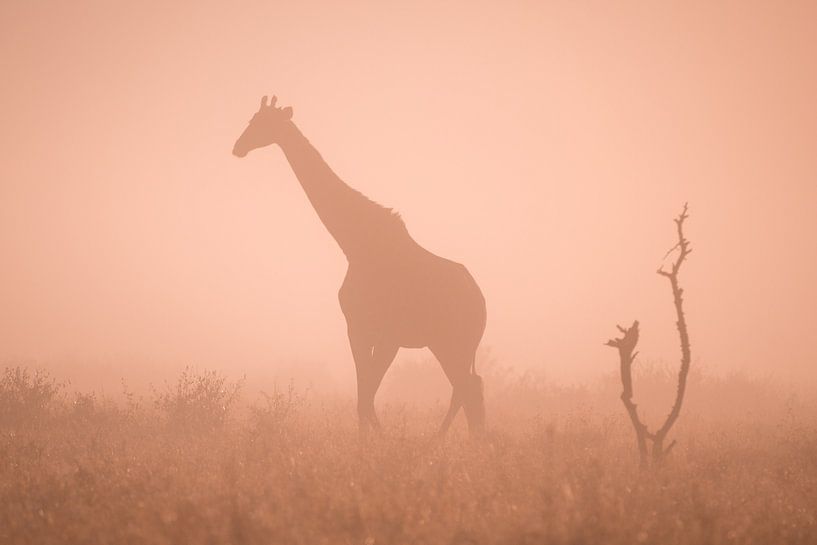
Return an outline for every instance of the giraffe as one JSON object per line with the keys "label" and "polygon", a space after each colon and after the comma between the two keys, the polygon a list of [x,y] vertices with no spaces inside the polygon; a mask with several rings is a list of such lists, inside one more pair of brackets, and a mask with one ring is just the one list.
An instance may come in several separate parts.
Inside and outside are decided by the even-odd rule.
{"label": "giraffe", "polygon": [[418,244],[410,235],[399,214],[374,202],[341,180],[292,121],[292,107],[277,108],[275,95],[269,102],[264,95],[258,110],[234,145],[233,155],[244,158],[251,150],[275,144],[279,145],[319,218],[348,259],[348,270],[337,297],[346,321],[348,338],[356,369],[358,422],[361,435],[381,429],[374,407],[375,394],[400,348],[428,348],[438,360],[452,387],[451,402],[437,434],[445,435],[460,408],[464,408],[471,436],[483,432],[485,417],[483,383],[475,368],[475,354],[486,324],[485,300],[473,277],[463,265],[435,255]]}

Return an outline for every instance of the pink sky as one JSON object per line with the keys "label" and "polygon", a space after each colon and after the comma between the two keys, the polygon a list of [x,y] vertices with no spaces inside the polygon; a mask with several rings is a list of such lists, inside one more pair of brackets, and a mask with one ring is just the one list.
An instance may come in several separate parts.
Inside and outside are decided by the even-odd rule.
{"label": "pink sky", "polygon": [[399,8],[380,2],[336,3],[132,3],[99,2],[0,5],[3,115],[0,148],[0,361],[81,362],[111,366],[126,377],[135,365],[197,365],[243,370],[268,368],[284,374],[297,365],[322,365],[333,378],[352,381],[354,371],[337,297],[346,260],[319,222],[278,147],[264,149],[238,161],[229,151],[264,94],[278,94],[280,104],[294,106],[294,120],[345,182],[402,214],[414,238],[433,252],[466,264],[481,285],[489,306],[485,345],[504,366],[539,369],[558,380],[584,380],[614,369],[617,355],[602,344],[621,322],[642,321],[641,358],[677,362],[678,350],[669,285],[654,272],[675,237],[672,219],[689,200],[688,236],[694,249],[682,273],[695,366],[714,372],[737,370],[801,379],[817,377],[817,287],[817,5],[811,2],[649,3],[415,3]]}

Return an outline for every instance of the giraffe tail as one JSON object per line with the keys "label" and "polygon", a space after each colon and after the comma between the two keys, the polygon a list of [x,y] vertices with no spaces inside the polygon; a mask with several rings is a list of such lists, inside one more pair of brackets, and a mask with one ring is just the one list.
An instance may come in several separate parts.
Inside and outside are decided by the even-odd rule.
{"label": "giraffe tail", "polygon": [[[482,400],[484,395],[484,385],[483,380],[481,376],[477,374],[476,369],[476,355],[472,361],[470,377],[470,386],[472,389],[474,394],[478,399]],[[484,403],[483,401],[480,401],[480,405]]]}

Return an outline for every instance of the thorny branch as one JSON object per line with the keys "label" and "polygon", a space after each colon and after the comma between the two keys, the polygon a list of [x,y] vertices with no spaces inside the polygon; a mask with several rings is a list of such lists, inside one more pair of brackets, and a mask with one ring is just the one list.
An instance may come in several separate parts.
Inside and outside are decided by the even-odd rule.
{"label": "thorny branch", "polygon": [[682,212],[675,220],[678,239],[678,243],[667,252],[665,258],[674,251],[679,250],[678,254],[669,271],[659,268],[656,272],[670,280],[677,317],[676,325],[679,333],[682,354],[676,396],[673,406],[664,423],[655,433],[651,433],[641,421],[637,412],[637,406],[632,400],[633,392],[631,367],[637,352],[633,352],[638,341],[639,332],[637,320],[630,328],[617,327],[623,336],[609,340],[606,344],[618,349],[620,358],[620,368],[623,391],[621,397],[636,432],[641,467],[646,468],[648,464],[647,457],[647,438],[653,442],[652,455],[653,463],[658,464],[666,457],[675,445],[675,440],[665,449],[664,440],[680,414],[685,392],[691,356],[688,332],[683,307],[683,289],[679,286],[678,276],[681,266],[691,251],[688,240],[683,236],[683,223],[688,217],[688,206],[685,202]]}
{"label": "thorny branch", "polygon": [[618,349],[620,358],[620,373],[623,390],[621,396],[622,401],[628,413],[636,434],[637,442],[639,451],[640,465],[644,469],[647,465],[647,445],[646,440],[650,435],[646,427],[640,420],[637,410],[637,406],[632,400],[633,392],[631,366],[638,353],[633,351],[638,341],[639,333],[639,322],[635,320],[630,328],[616,327],[624,334],[620,337],[608,340],[606,344]]}

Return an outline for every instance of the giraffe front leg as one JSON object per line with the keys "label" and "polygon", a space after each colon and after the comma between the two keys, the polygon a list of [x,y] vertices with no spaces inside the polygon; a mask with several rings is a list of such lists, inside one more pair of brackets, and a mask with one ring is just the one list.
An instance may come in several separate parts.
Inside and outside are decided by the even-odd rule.
{"label": "giraffe front leg", "polygon": [[394,359],[399,349],[398,345],[385,343],[376,343],[372,351],[371,370],[371,387],[372,391],[369,403],[369,413],[372,424],[376,430],[380,430],[381,426],[377,417],[374,405],[374,398],[378,390],[384,376]]}
{"label": "giraffe front leg", "polygon": [[381,370],[382,354],[371,340],[372,337],[355,328],[349,327],[349,334],[350,345],[355,363],[357,383],[357,406],[360,436],[367,437],[372,428],[379,429],[379,424],[374,409],[374,398],[385,370]]}
{"label": "giraffe front leg", "polygon": [[368,342],[359,336],[354,335],[350,327],[349,334],[349,339],[353,357],[355,364],[357,383],[357,405],[359,429],[361,437],[367,437],[373,423],[371,417],[369,407],[373,405],[373,400],[374,394],[372,386],[372,379],[371,374],[373,345]]}
{"label": "giraffe front leg", "polygon": [[357,403],[359,426],[361,436],[367,436],[371,428],[380,429],[380,425],[375,412],[374,399],[385,373],[395,357],[399,347],[392,344],[372,343],[367,335],[363,335],[349,327],[349,339],[355,363],[357,380],[358,399]]}

